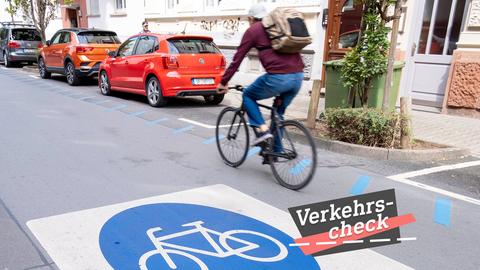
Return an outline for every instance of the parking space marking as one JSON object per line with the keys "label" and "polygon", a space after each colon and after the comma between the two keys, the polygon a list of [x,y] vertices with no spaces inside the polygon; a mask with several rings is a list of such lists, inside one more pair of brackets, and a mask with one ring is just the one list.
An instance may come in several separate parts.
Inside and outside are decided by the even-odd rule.
{"label": "parking space marking", "polygon": [[106,109],[107,112],[117,111],[124,108],[128,107],[127,105],[123,104],[121,105],[120,105],[110,108]]}
{"label": "parking space marking", "polygon": [[435,223],[443,225],[447,227],[449,227],[451,222],[451,217],[452,203],[449,199],[441,198],[437,198],[435,202],[435,210],[434,219]]}
{"label": "parking space marking", "polygon": [[261,151],[261,148],[257,146],[258,147],[254,147],[249,150],[247,156],[247,158],[249,158],[257,154]]}
{"label": "parking space marking", "polygon": [[480,160],[476,160],[478,161],[474,161],[461,163],[456,164],[439,166],[410,172],[389,176],[390,179],[396,178],[397,179],[406,179],[419,176],[431,174],[439,172],[465,168],[477,166],[480,166]]}
{"label": "parking space marking", "polygon": [[363,194],[366,189],[371,181],[371,178],[368,176],[359,176],[357,180],[350,192],[351,195],[358,195]]}
{"label": "parking space marking", "polygon": [[33,75],[28,75],[29,77],[39,80],[37,79],[41,79],[37,76]]}
{"label": "parking space marking", "polygon": [[189,123],[195,125],[205,128],[209,129],[213,129],[217,127],[215,126],[205,124],[192,120],[184,118],[179,118],[178,120]]}
{"label": "parking space marking", "polygon": [[173,133],[176,134],[184,133],[184,132],[192,130],[194,127],[193,125],[189,125],[187,126],[182,128],[176,129],[174,129]]}
{"label": "parking space marking", "polygon": [[[203,143],[204,144],[212,144],[216,142],[216,136],[209,138],[204,140]],[[220,135],[219,138],[219,140],[222,140],[226,138],[224,135]]]}
{"label": "parking space marking", "polygon": [[111,102],[111,100],[99,100],[101,101],[93,102],[93,103],[97,105],[99,105]]}
{"label": "parking space marking", "polygon": [[134,112],[129,114],[129,116],[137,117],[146,113],[146,111],[140,111],[138,112]]}
{"label": "parking space marking", "polygon": [[148,125],[156,125],[163,122],[168,121],[168,118],[164,118],[166,117],[150,121],[147,122]]}

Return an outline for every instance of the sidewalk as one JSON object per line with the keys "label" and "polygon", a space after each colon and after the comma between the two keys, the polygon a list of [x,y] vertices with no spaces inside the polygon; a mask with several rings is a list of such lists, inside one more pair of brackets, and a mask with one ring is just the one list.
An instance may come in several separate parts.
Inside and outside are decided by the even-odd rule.
{"label": "sidewalk", "polygon": [[[412,115],[413,133],[415,138],[432,142],[456,147],[469,149],[473,155],[480,155],[480,120],[471,118],[446,115],[430,112],[419,111],[413,110]],[[307,115],[310,98],[307,94],[299,94],[289,107],[286,114],[287,118],[300,119],[305,119]],[[241,101],[241,93],[237,93],[231,92],[226,96],[224,104],[239,105]],[[320,98],[319,113],[324,110],[324,99]],[[267,101],[265,104],[271,105],[271,101]]]}

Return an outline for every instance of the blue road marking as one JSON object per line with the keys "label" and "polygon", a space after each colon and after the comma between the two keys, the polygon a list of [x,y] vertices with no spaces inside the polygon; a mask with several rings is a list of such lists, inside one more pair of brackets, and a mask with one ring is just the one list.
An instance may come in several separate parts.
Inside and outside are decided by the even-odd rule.
{"label": "blue road marking", "polygon": [[121,105],[111,108],[106,109],[106,111],[115,111],[128,107],[127,105]]}
{"label": "blue road marking", "polygon": [[133,116],[136,117],[142,115],[146,113],[146,111],[140,111],[138,112],[130,113],[129,116]]}
{"label": "blue road marking", "polygon": [[78,99],[82,101],[83,101],[87,99],[95,98],[97,96],[88,96],[86,97],[82,97]]}
{"label": "blue road marking", "polygon": [[312,161],[309,159],[303,159],[294,167],[290,169],[290,173],[294,175],[298,175],[306,168],[310,165],[311,165]]}
{"label": "blue road marking", "polygon": [[101,101],[93,102],[93,103],[98,105],[103,104],[110,102],[112,101],[109,100],[99,100]]}
{"label": "blue road marking", "polygon": [[175,134],[177,134],[192,130],[195,127],[192,125],[190,125],[188,126],[182,128],[176,129],[172,132]]}
{"label": "blue road marking", "polygon": [[435,202],[435,208],[434,219],[435,223],[443,225],[447,227],[449,227],[451,223],[451,218],[452,204],[451,200],[443,198],[437,198]]}
{"label": "blue road marking", "polygon": [[258,147],[254,147],[249,150],[247,156],[247,158],[249,158],[257,154],[261,151],[261,148],[257,146]]}
{"label": "blue road marking", "polygon": [[156,125],[163,122],[168,121],[168,118],[161,118],[159,119],[158,119],[150,121],[147,122],[148,125]]}
{"label": "blue road marking", "polygon": [[360,176],[352,188],[350,193],[352,194],[350,195],[358,195],[363,194],[365,190],[368,186],[371,180],[372,179],[368,176]]}
{"label": "blue road marking", "polygon": [[[216,136],[209,138],[203,141],[203,144],[209,145],[207,144],[214,144],[212,143],[216,142]],[[219,138],[219,140],[221,140],[225,139],[225,136],[224,135],[220,135]]]}

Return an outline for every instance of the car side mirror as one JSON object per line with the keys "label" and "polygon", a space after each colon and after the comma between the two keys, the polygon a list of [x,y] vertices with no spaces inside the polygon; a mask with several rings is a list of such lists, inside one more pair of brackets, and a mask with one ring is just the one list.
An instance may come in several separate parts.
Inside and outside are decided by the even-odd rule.
{"label": "car side mirror", "polygon": [[112,58],[115,58],[117,56],[117,52],[115,51],[110,51],[109,53],[108,51],[108,56]]}
{"label": "car side mirror", "polygon": [[51,40],[47,40],[46,43],[47,46],[50,46],[51,44]]}

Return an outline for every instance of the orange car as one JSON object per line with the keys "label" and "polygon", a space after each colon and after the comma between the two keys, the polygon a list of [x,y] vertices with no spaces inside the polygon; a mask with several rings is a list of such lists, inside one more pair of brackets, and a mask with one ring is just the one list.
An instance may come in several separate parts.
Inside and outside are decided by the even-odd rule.
{"label": "orange car", "polygon": [[112,90],[134,93],[146,96],[150,105],[156,107],[166,106],[169,97],[202,96],[208,104],[216,105],[222,102],[224,95],[217,93],[217,87],[224,72],[226,61],[220,50],[214,43],[212,38],[207,36],[167,35],[148,33],[133,36],[126,40],[116,52],[110,52],[109,57],[102,64],[100,68],[99,85],[102,94],[109,95]]}
{"label": "orange car", "polygon": [[101,62],[107,57],[110,51],[115,51],[119,47],[120,41],[115,32],[95,29],[74,28],[72,29],[63,29],[58,31],[50,40],[46,42],[46,46],[40,49],[40,53],[38,59],[38,63],[40,76],[44,79],[50,78],[52,73],[56,73],[66,75],[68,83],[73,86],[80,83],[81,78],[97,76]]}

